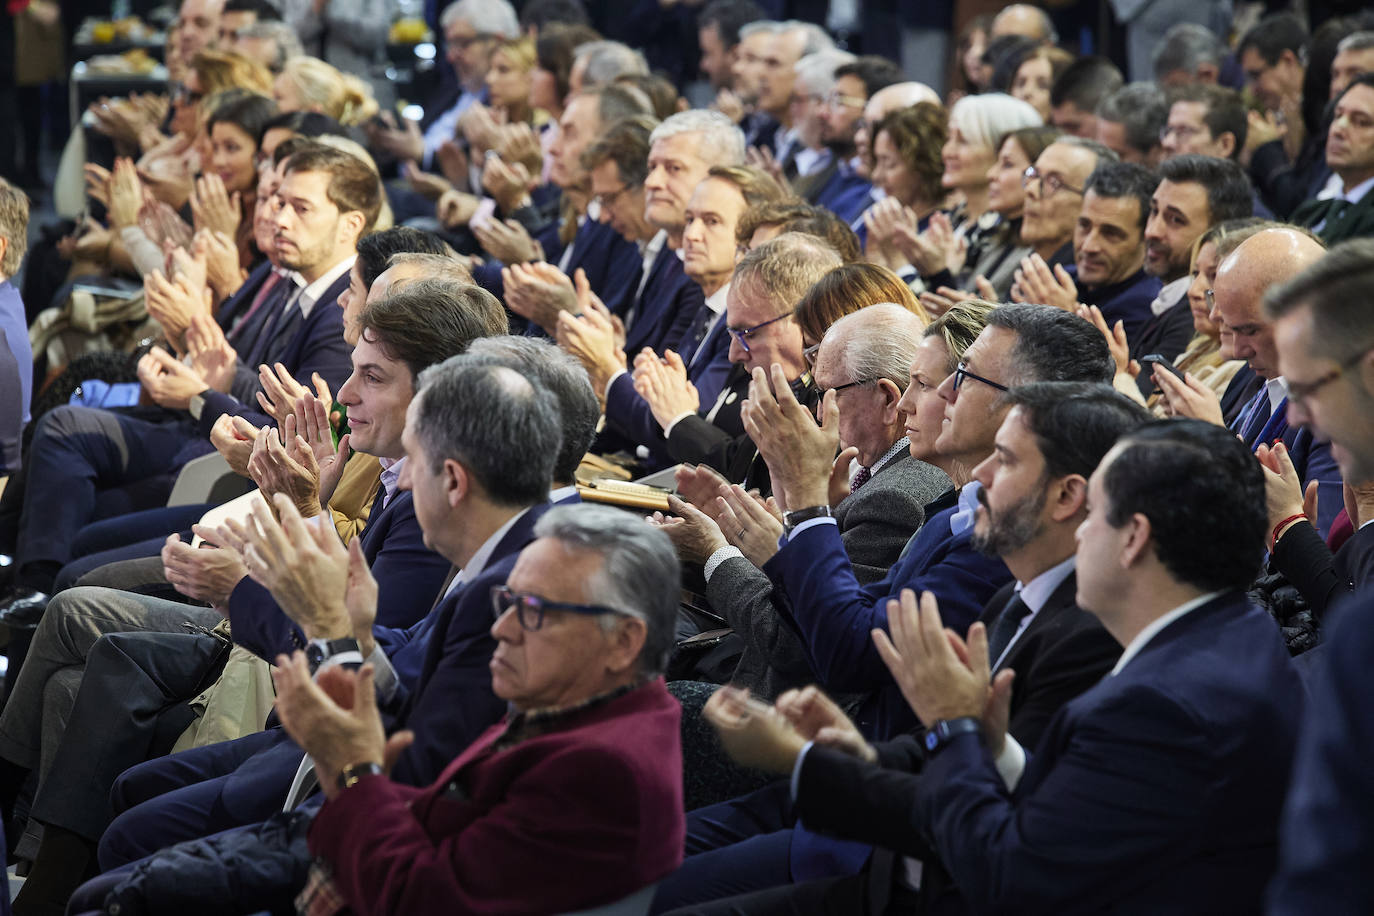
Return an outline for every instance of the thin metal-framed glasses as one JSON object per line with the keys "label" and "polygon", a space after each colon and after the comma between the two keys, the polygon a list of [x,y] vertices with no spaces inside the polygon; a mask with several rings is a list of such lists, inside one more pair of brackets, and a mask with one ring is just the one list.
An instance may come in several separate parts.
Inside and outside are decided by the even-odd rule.
{"label": "thin metal-framed glasses", "polygon": [[628,184],[615,191],[607,193],[594,195],[593,199],[600,207],[605,208],[614,205],[620,198],[624,194],[637,189],[640,185],[636,183],[634,184]]}
{"label": "thin metal-framed glasses", "polygon": [[1291,403],[1302,406],[1320,390],[1336,380],[1347,371],[1355,366],[1367,356],[1372,347],[1365,347],[1359,352],[1341,362],[1334,368],[1309,382],[1296,382],[1286,378],[1287,395]]}
{"label": "thin metal-framed glasses", "polygon": [[1062,180],[1059,176],[1052,173],[1048,174],[1041,174],[1034,165],[1027,167],[1022,175],[1022,188],[1028,187],[1031,182],[1040,180],[1044,186],[1051,194],[1056,193],[1060,190],[1066,190],[1079,195],[1084,195],[1084,189],[1072,186]]}
{"label": "thin metal-framed glasses", "polygon": [[786,312],[781,315],[752,327],[740,328],[727,327],[726,329],[740,345],[746,354],[752,352],[748,340],[763,328],[793,316],[791,312]]}

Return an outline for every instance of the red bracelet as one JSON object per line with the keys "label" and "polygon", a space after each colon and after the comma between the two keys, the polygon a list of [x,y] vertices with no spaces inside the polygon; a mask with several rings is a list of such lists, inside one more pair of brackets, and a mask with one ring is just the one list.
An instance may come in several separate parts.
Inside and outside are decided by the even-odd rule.
{"label": "red bracelet", "polygon": [[1271,551],[1275,547],[1281,531],[1291,523],[1301,520],[1307,520],[1305,513],[1300,513],[1289,517],[1280,522],[1273,530],[1271,535],[1270,544]]}

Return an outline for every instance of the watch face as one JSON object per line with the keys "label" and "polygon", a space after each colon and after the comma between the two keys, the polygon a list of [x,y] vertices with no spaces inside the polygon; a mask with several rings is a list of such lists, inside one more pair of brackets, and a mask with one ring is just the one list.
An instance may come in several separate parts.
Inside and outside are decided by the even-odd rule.
{"label": "watch face", "polygon": [[318,644],[311,643],[306,648],[305,653],[308,663],[313,666],[318,666],[324,659],[324,653],[322,648]]}
{"label": "watch face", "polygon": [[927,731],[925,738],[925,743],[928,751],[933,751],[939,742],[939,738],[934,731]]}

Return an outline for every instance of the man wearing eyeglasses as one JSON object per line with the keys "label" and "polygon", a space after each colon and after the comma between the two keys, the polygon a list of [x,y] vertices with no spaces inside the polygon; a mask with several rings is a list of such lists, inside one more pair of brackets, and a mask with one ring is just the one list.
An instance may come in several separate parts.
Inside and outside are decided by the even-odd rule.
{"label": "man wearing eyeglasses", "polygon": [[866,176],[866,165],[858,145],[858,136],[861,125],[865,131],[864,144],[868,142],[866,134],[865,107],[875,94],[903,80],[903,73],[891,60],[875,55],[865,55],[835,69],[834,86],[825,97],[822,113],[822,142],[833,154],[833,170],[824,180],[817,179],[810,200],[813,204],[829,209],[848,225],[858,218],[871,203],[872,184]]}
{"label": "man wearing eyeglasses", "polygon": [[1117,161],[1116,155],[1097,142],[1076,137],[1062,137],[1046,147],[1023,177],[1025,200],[1020,241],[1048,265],[1072,263],[1073,258],[1073,236],[1087,180],[1100,163]]}

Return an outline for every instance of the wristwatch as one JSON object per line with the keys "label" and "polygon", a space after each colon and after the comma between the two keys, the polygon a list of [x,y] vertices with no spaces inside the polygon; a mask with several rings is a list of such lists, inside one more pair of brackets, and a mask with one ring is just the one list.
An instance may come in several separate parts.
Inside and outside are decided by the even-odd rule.
{"label": "wristwatch", "polygon": [[312,673],[318,670],[324,661],[345,653],[356,653],[356,660],[361,664],[362,658],[359,643],[352,637],[331,640],[319,639],[311,639],[305,649],[306,659],[310,666]]}
{"label": "wristwatch", "polygon": [[982,725],[978,718],[970,716],[965,716],[952,719],[944,719],[935,721],[928,729],[924,740],[928,756],[932,756],[947,746],[955,738],[966,733],[981,733]]}
{"label": "wristwatch", "polygon": [[794,528],[804,522],[818,518],[833,517],[833,513],[830,506],[822,504],[789,511],[784,514],[784,535],[789,536]]}
{"label": "wristwatch", "polygon": [[365,762],[363,763],[351,764],[342,768],[337,777],[337,785],[340,790],[350,788],[366,776],[373,775],[381,775],[385,772],[380,764],[373,762]]}

